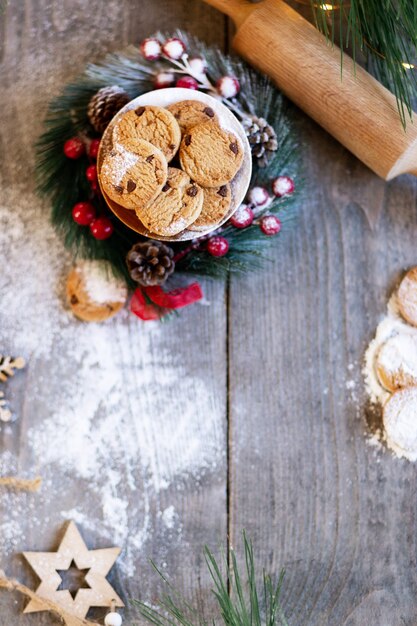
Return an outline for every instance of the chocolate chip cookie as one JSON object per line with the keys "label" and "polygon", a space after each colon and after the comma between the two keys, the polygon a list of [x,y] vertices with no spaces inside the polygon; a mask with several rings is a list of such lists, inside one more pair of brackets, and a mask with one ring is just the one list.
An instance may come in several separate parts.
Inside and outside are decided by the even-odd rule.
{"label": "chocolate chip cookie", "polygon": [[173,114],[179,125],[182,133],[184,133],[198,124],[211,121],[218,123],[218,118],[213,108],[202,102],[195,100],[185,100],[172,104],[166,108]]}
{"label": "chocolate chip cookie", "polygon": [[192,230],[205,230],[218,224],[226,215],[230,207],[232,198],[231,191],[231,186],[229,184],[219,187],[207,188],[203,189],[204,194],[203,207],[198,219],[192,224]]}
{"label": "chocolate chip cookie", "polygon": [[157,235],[168,236],[177,234],[186,228],[197,219],[201,211],[203,203],[203,191],[198,185],[191,181],[188,175],[180,169],[170,167],[168,171],[168,179],[161,192],[155,200],[142,208],[136,209],[136,214],[146,228]]}
{"label": "chocolate chip cookie", "polygon": [[120,144],[132,152],[137,152],[137,141],[142,139],[151,143],[161,150],[165,156],[168,162],[172,159],[178,150],[181,139],[181,131],[177,121],[171,112],[161,107],[155,106],[140,106],[135,109],[126,112],[116,123],[113,130],[113,140],[114,144]]}
{"label": "chocolate chip cookie", "polygon": [[137,139],[136,144],[136,152],[132,153],[119,146],[111,151],[104,159],[99,175],[104,192],[115,202],[126,208],[133,209],[147,204],[157,197],[167,180],[167,162],[162,152],[147,141]]}
{"label": "chocolate chip cookie", "polygon": [[210,122],[195,126],[185,133],[180,146],[180,160],[182,168],[188,173],[191,178],[203,187],[218,187],[226,184],[232,180],[238,171],[243,161],[243,148],[238,138],[232,133]]}
{"label": "chocolate chip cookie", "polygon": [[90,322],[101,322],[113,316],[124,307],[127,297],[127,289],[124,281],[114,277],[110,263],[102,261],[81,261],[70,272],[67,279],[66,289],[67,301],[72,312],[79,320]]}

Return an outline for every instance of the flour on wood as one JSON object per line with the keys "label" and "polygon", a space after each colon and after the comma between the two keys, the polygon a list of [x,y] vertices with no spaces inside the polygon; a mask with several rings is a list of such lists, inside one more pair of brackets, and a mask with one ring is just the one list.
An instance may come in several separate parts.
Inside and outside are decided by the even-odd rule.
{"label": "flour on wood", "polygon": [[[63,518],[72,518],[84,528],[123,549],[119,564],[126,576],[134,575],[137,561],[143,561],[154,527],[155,504],[162,490],[166,503],[171,487],[177,491],[186,480],[196,484],[208,473],[214,471],[223,458],[223,435],[216,419],[217,411],[205,382],[195,375],[187,376],[179,355],[171,354],[164,341],[172,330],[158,323],[142,324],[124,311],[115,319],[99,325],[78,323],[63,307],[63,285],[71,261],[48,222],[48,208],[24,189],[6,190],[7,206],[0,206],[0,250],[8,257],[0,275],[0,328],[3,349],[27,356],[29,365],[25,373],[25,402],[17,424],[1,428],[11,442],[18,434],[19,420],[26,424],[19,454],[30,475],[43,476],[43,489],[39,494],[5,493],[2,497],[3,514],[0,520],[0,552],[4,557],[25,548],[25,528],[29,522],[35,530],[44,526],[46,514],[49,526],[60,527]],[[26,475],[17,457],[7,452],[0,455],[0,473]],[[161,532],[181,527],[181,521],[167,501]],[[55,507],[51,514],[51,498]]]}

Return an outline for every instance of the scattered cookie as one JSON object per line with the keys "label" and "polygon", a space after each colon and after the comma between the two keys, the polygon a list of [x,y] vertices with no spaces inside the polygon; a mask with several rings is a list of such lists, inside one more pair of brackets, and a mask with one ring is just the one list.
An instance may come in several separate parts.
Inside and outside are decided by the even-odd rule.
{"label": "scattered cookie", "polygon": [[213,109],[205,103],[195,100],[186,100],[184,101],[177,102],[167,107],[167,108],[174,116],[178,123],[183,134],[190,129],[198,124],[206,122],[218,122],[218,117]]}
{"label": "scattered cookie", "polygon": [[398,456],[407,458],[411,461],[417,461],[417,388],[414,387],[397,391],[390,397],[384,406],[383,411],[383,420],[386,436],[387,444]]}
{"label": "scattered cookie", "polygon": [[204,197],[202,210],[199,216],[192,226],[193,230],[205,230],[218,224],[226,215],[230,207],[232,198],[231,189],[231,185],[227,184],[220,187],[207,188],[203,189]]}
{"label": "scattered cookie", "polygon": [[147,229],[152,233],[165,236],[175,235],[183,230],[198,218],[203,204],[203,191],[199,186],[192,182],[187,174],[178,168],[169,168],[167,181],[158,197],[153,202],[142,208],[136,210],[138,217]]}
{"label": "scattered cookie", "polygon": [[409,270],[401,282],[398,291],[398,305],[401,314],[408,323],[414,326],[417,326],[417,266]]}
{"label": "scattered cookie", "polygon": [[147,204],[156,198],[166,182],[168,168],[166,159],[160,150],[145,140],[137,140],[135,155],[119,146],[111,151],[104,159],[100,173],[100,180],[106,194],[114,201],[126,208],[133,209]]}
{"label": "scattered cookie", "polygon": [[81,320],[89,322],[99,322],[110,318],[123,308],[127,298],[127,289],[124,282],[114,277],[110,264],[105,261],[81,261],[70,272],[67,280],[66,291],[68,303],[74,315]]}
{"label": "scattered cookie", "polygon": [[203,187],[218,187],[226,184],[232,180],[238,171],[243,161],[243,148],[238,138],[232,133],[221,128],[215,124],[208,122],[194,127],[185,134],[181,143],[180,152],[181,167],[188,173],[191,178]]}
{"label": "scattered cookie", "polygon": [[376,357],[376,362],[375,366],[379,380],[385,389],[392,392],[402,388],[417,386],[417,336],[403,333],[390,337],[381,347]]}
{"label": "scattered cookie", "polygon": [[161,150],[168,162],[172,159],[178,150],[181,139],[181,130],[173,114],[169,111],[161,107],[153,106],[141,106],[125,113],[115,125],[113,131],[113,141],[115,145],[119,144],[131,152],[140,154],[141,148],[137,146],[138,140],[144,140],[149,142]]}

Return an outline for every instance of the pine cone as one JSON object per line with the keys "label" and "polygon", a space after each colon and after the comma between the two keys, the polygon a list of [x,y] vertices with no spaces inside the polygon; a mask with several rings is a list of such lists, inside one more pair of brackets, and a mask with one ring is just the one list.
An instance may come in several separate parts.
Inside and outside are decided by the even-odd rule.
{"label": "pine cone", "polygon": [[266,167],[268,163],[274,155],[278,147],[277,137],[274,129],[264,118],[260,118],[254,115],[246,116],[242,121],[242,124],[244,128],[250,144],[253,156],[258,159],[258,163],[260,167]]}
{"label": "pine cone", "polygon": [[127,265],[132,279],[143,286],[149,286],[162,285],[174,271],[175,267],[175,263],[173,260],[174,252],[172,248],[159,241],[152,240],[136,243],[127,254]]}
{"label": "pine cone", "polygon": [[109,123],[116,113],[129,101],[129,97],[123,89],[117,86],[108,86],[100,89],[90,100],[87,111],[88,118],[93,127],[98,133],[102,134]]}

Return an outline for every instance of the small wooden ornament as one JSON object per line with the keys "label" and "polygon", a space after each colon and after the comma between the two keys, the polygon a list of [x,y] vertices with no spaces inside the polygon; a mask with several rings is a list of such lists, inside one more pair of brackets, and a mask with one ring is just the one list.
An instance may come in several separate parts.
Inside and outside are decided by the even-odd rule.
{"label": "small wooden ornament", "polygon": [[12,412],[8,409],[6,400],[3,392],[1,390],[0,393],[0,421],[5,422],[7,422],[11,420],[12,416]]}
{"label": "small wooden ornament", "polygon": [[15,370],[25,368],[25,360],[21,357],[14,358],[9,356],[4,356],[0,354],[0,382],[6,382],[8,378],[14,375]]}
{"label": "small wooden ornament", "polygon": [[37,492],[41,487],[42,481],[42,477],[37,477],[33,479],[26,479],[13,476],[0,476],[0,487],[4,487],[4,488],[18,491]]}
{"label": "small wooden ornament", "polygon": [[[14,358],[10,356],[5,356],[0,354],[0,382],[4,383],[15,374],[15,370],[25,368],[25,360],[21,357]],[[4,392],[0,391],[0,422],[9,422],[12,418],[12,413],[8,407],[5,397]]]}
{"label": "small wooden ornament", "polygon": [[[26,552],[22,554],[42,581],[35,592],[39,599],[31,599],[23,613],[46,611],[43,599],[48,600],[60,606],[69,613],[79,618],[85,618],[90,607],[124,607],[123,602],[106,579],[107,575],[120,553],[120,548],[116,547],[89,551],[74,522],[70,521],[68,525],[63,538],[57,552]],[[88,588],[79,588],[73,596],[68,589],[59,589],[62,579],[58,571],[69,570],[73,562],[79,570],[86,570],[84,581]]]}

